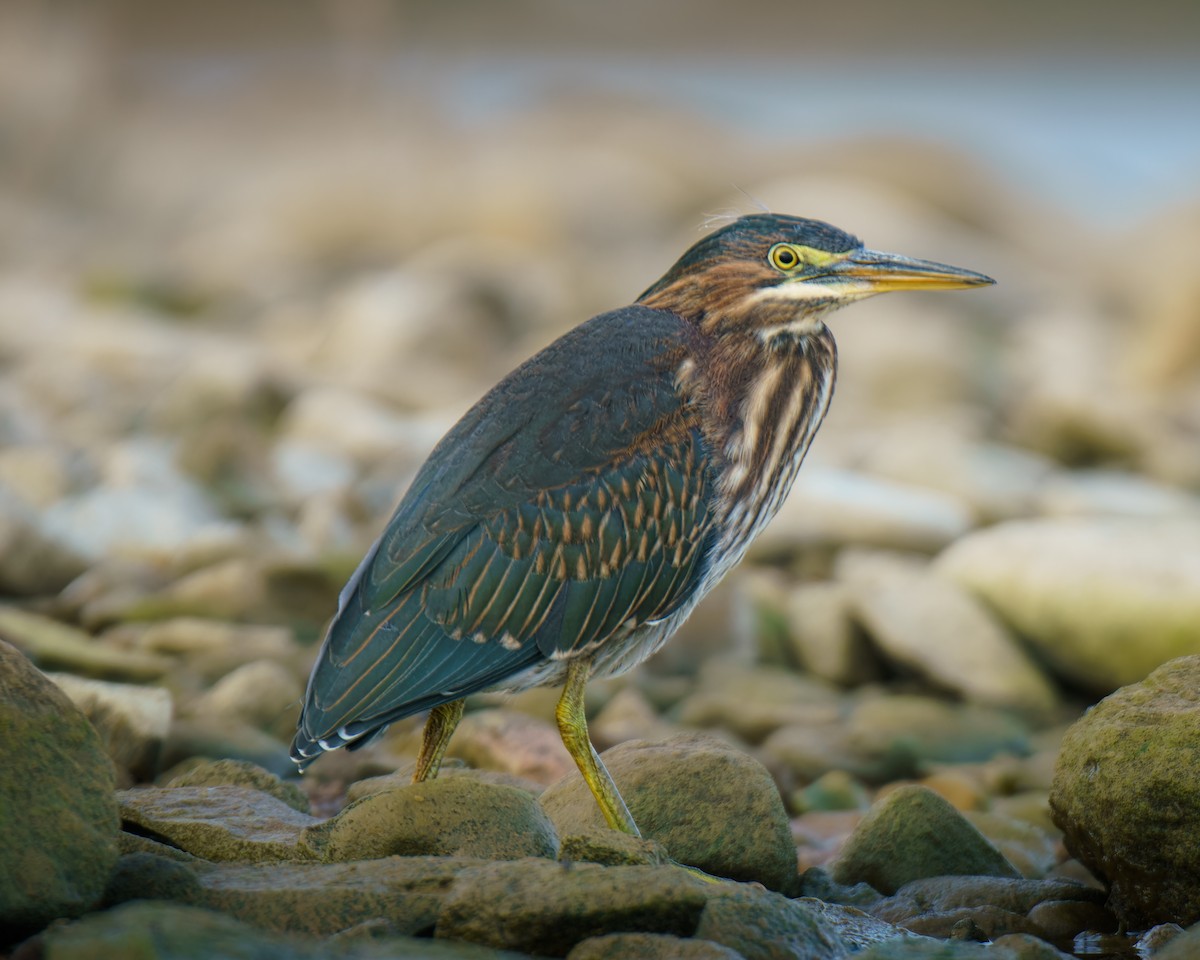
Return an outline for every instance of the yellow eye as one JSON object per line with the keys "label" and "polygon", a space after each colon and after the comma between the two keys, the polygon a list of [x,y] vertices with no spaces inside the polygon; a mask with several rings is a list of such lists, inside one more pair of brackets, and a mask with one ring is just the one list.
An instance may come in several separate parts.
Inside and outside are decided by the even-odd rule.
{"label": "yellow eye", "polygon": [[774,267],[783,271],[788,271],[796,267],[800,263],[800,258],[796,251],[789,245],[781,243],[772,247],[769,252],[769,260]]}

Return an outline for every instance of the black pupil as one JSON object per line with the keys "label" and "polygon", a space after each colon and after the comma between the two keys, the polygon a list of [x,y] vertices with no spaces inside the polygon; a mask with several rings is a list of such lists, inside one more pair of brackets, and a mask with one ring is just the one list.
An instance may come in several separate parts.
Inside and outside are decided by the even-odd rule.
{"label": "black pupil", "polygon": [[780,265],[786,267],[791,267],[796,261],[796,256],[794,252],[786,248],[782,248],[777,253],[777,260]]}

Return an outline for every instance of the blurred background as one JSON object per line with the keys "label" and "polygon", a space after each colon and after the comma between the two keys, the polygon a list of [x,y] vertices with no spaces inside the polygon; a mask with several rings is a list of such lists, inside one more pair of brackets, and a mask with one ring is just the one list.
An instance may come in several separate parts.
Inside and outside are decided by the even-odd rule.
{"label": "blurred background", "polygon": [[[1179,603],[1190,602],[1200,541],[1177,533],[1200,514],[1200,7],[1190,2],[853,3],[415,2],[352,0],[183,3],[7,0],[0,6],[0,429],[0,630],[75,692],[127,704],[154,748],[154,761],[110,738],[131,783],[199,755],[241,755],[280,772],[308,662],[339,589],[437,437],[499,376],[573,324],[635,298],[712,222],[762,207],[830,220],[876,247],[988,272],[999,285],[970,295],[882,297],[832,318],[842,357],[837,398],[791,501],[738,578],[709,601],[643,680],[596,694],[603,744],[690,723],[758,747],[786,789],[798,790],[840,764],[870,784],[927,770],[918,762],[1054,750],[1031,735],[1200,639],[1185,625],[1136,663],[1093,671],[1108,649],[1087,621],[1097,590],[1138,577],[1086,570],[1086,590],[1069,573],[1100,557],[1158,557],[1147,576]],[[857,750],[895,758],[892,742],[843,744],[824,725],[894,691],[1013,710],[1025,723],[883,767],[845,760]],[[939,556],[999,523],[1024,520],[1092,531],[1015,601],[998,588],[1028,567],[1029,553],[982,549],[999,573]],[[871,608],[871,598],[935,567],[970,600],[966,626],[927,610]],[[878,729],[960,729],[937,714],[875,720]],[[754,694],[739,693],[733,673],[696,674],[712,655],[733,656]],[[1079,648],[1065,649],[1058,600],[1084,618]],[[545,719],[554,694],[505,706]],[[1044,610],[1043,586],[1057,618],[1050,626],[1023,612]],[[794,732],[817,722],[822,747]]]}

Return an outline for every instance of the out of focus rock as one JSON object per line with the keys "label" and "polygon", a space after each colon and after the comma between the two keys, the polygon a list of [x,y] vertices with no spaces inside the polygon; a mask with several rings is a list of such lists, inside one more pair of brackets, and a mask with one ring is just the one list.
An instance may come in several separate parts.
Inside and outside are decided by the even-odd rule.
{"label": "out of focus rock", "polygon": [[676,726],[661,719],[644,695],[635,686],[627,685],[619,690],[589,722],[589,733],[594,744],[601,749],[634,739],[662,739],[679,731]]}
{"label": "out of focus rock", "polygon": [[[681,735],[662,742],[630,741],[606,751],[602,757],[644,836],[661,842],[671,857],[718,876],[760,882],[772,889],[790,892],[796,884],[796,859],[782,800],[771,776],[758,761],[706,736]],[[561,835],[592,831],[605,826],[598,806],[579,774],[573,774],[548,788],[540,800]],[[736,823],[730,823],[730,811],[736,811]]]}
{"label": "out of focus rock", "polygon": [[459,759],[478,769],[505,772],[543,784],[553,783],[576,768],[562,743],[561,737],[554,725],[511,710],[493,709],[469,713],[464,717],[448,747],[447,756]]}
{"label": "out of focus rock", "polygon": [[48,669],[57,668],[105,679],[141,681],[154,680],[162,676],[171,667],[171,661],[164,657],[136,651],[121,650],[100,641],[79,629],[50,618],[14,607],[0,606],[0,636],[14,645],[40,666]]}
{"label": "out of focus rock", "polygon": [[318,821],[269,794],[250,787],[219,785],[158,788],[144,787],[121,792],[118,796],[122,820],[145,832],[149,832],[194,855],[211,861],[257,861],[310,858],[311,852],[299,844],[302,831]]}
{"label": "out of focus rock", "polygon": [[842,712],[841,696],[827,683],[775,668],[742,666],[728,661],[714,660],[705,664],[701,671],[697,689],[681,703],[678,709],[678,719],[686,725],[726,729],[752,743],[760,742],[774,730],[789,724],[826,723],[838,718]]}
{"label": "out of focus rock", "polygon": [[854,686],[877,679],[881,670],[866,637],[855,625],[851,616],[853,601],[852,591],[846,584],[835,582],[815,582],[797,585],[789,593],[785,608],[788,628],[788,648],[797,666],[804,671],[822,679],[845,686]]}
{"label": "out of focus rock", "polygon": [[963,814],[1005,857],[1024,877],[1037,879],[1047,876],[1060,860],[1058,833],[993,811],[968,811]]}
{"label": "out of focus rock", "polygon": [[975,592],[1036,647],[1037,652],[1065,679],[1102,693],[1142,678],[1160,664],[1178,655],[1200,652],[1200,521],[1066,519],[1011,522],[975,533],[953,545],[935,562],[936,571]]}
{"label": "out of focus rock", "polygon": [[98,732],[106,750],[126,786],[138,781],[152,779],[156,772],[161,747],[168,733],[173,712],[173,701],[169,691],[161,687],[115,683],[80,677],[70,674],[50,674],[49,678],[66,693]]}
{"label": "out of focus rock", "polygon": [[1096,516],[1146,518],[1170,518],[1200,520],[1200,497],[1177,488],[1131,473],[1112,470],[1078,470],[1059,472],[1045,484],[1037,499],[1037,512],[1051,516]]}
{"label": "out of focus rock", "polygon": [[867,883],[882,893],[891,894],[912,880],[949,875],[1017,877],[1019,872],[967,820],[946,801],[925,787],[905,786],[892,791],[874,804],[852,834],[832,866],[833,881],[842,884]]}
{"label": "out of focus rock", "polygon": [[1044,674],[980,602],[952,581],[882,554],[844,554],[838,559],[837,576],[850,585],[856,617],[891,661],[930,680],[936,686],[953,691],[967,701],[1015,709],[1039,716],[1048,714],[1058,701],[1054,690]]}
{"label": "out of focus rock", "polygon": [[97,906],[117,857],[118,822],[112,766],[94,729],[65,695],[12,646],[0,641],[0,766],[0,830],[5,840],[0,846],[0,923],[6,931],[35,930],[56,918],[77,916]]}
{"label": "out of focus rock", "polygon": [[1196,826],[1200,821],[1200,787],[1193,773],[1200,761],[1200,750],[1195,733],[1200,714],[1200,656],[1189,656],[1166,663],[1141,682],[1121,689],[1096,705],[1070,729],[1064,739],[1050,800],[1055,823],[1063,830],[1068,850],[1111,886],[1110,905],[1129,926],[1136,928],[1169,921],[1185,925],[1200,921],[1200,843]]}
{"label": "out of focus rock", "polygon": [[294,732],[298,716],[298,710],[304,691],[303,685],[293,671],[273,660],[256,660],[238,667],[219,681],[203,696],[192,705],[191,711],[193,715],[238,719],[283,738]]}
{"label": "out of focus rock", "polygon": [[10,492],[34,509],[44,509],[69,493],[75,473],[82,471],[73,466],[71,457],[65,448],[48,443],[6,445],[0,449],[0,489]]}
{"label": "out of focus rock", "polygon": [[1029,750],[1028,730],[1022,722],[1004,712],[980,706],[957,704],[919,695],[894,695],[864,700],[853,709],[845,723],[847,739],[852,751],[860,756],[885,762],[896,776],[911,775],[929,763],[958,763],[985,760],[999,753],[1025,754]]}
{"label": "out of focus rock", "polygon": [[329,820],[306,829],[303,843],[321,859],[339,861],[371,859],[393,855],[416,856],[430,855],[514,860],[526,857],[555,857],[559,842],[553,826],[533,796],[527,792],[466,777],[453,777],[428,781],[362,797]]}
{"label": "out of focus rock", "polygon": [[7,594],[28,595],[55,593],[86,569],[85,557],[65,538],[5,488],[0,485],[0,590]]}
{"label": "out of focus rock", "polygon": [[288,754],[288,747],[282,740],[236,719],[224,718],[202,718],[182,719],[178,718],[173,722],[162,752],[162,765],[168,769],[185,760],[196,757],[213,760],[227,759],[242,760],[258,765],[279,776],[294,775],[295,767]]}
{"label": "out of focus rock", "polygon": [[1010,446],[954,436],[947,430],[926,429],[924,424],[907,422],[879,436],[875,432],[863,464],[865,470],[894,481],[939,491],[955,497],[968,505],[979,519],[990,522],[1029,515],[1035,508],[1043,486],[1055,471],[1052,461],[1035,453]]}
{"label": "out of focus rock", "polygon": [[809,547],[825,545],[857,545],[926,552],[935,552],[961,536],[973,526],[970,511],[963,502],[947,494],[893,482],[850,471],[825,468],[812,464],[803,469],[776,517],[752,545],[751,556],[764,557],[788,554]]}

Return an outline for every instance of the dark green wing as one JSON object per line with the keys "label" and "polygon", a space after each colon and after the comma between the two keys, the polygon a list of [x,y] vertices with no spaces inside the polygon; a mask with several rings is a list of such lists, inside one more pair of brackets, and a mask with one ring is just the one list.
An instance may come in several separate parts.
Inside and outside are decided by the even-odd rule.
{"label": "dark green wing", "polygon": [[312,675],[293,754],[299,760],[365,735],[395,719],[498,683],[552,656],[595,648],[635,624],[664,617],[690,598],[702,577],[712,534],[712,464],[692,406],[683,403],[675,386],[676,370],[688,354],[693,328],[666,312],[633,307],[597,317],[570,332],[505,378],[449,431],[419,472],[388,526],[345,589]]}

